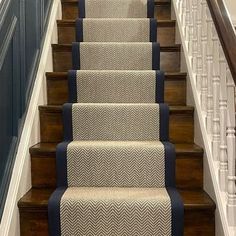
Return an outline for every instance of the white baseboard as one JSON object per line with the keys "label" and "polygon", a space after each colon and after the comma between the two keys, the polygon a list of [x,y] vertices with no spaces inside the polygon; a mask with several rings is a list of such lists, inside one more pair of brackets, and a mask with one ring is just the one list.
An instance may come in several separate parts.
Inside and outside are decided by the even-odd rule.
{"label": "white baseboard", "polygon": [[54,0],[52,4],[52,8],[50,13],[48,26],[39,65],[33,90],[28,109],[19,145],[17,152],[13,170],[9,188],[1,222],[0,227],[0,236],[19,236],[20,234],[19,214],[17,204],[18,200],[31,188],[31,165],[29,151],[29,147],[39,142],[40,140],[40,130],[38,106],[41,105],[46,104],[47,100],[46,91],[46,84],[45,71],[52,71],[53,67],[51,44],[58,42],[57,35],[57,27],[56,20],[61,18],[61,0]]}

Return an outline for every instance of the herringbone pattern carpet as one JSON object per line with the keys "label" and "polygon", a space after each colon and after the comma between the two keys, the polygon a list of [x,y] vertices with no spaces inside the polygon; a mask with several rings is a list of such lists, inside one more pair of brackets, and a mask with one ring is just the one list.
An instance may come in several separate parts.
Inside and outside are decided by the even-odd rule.
{"label": "herringbone pattern carpet", "polygon": [[51,236],[183,236],[183,205],[175,186],[175,149],[168,141],[168,132],[169,115],[168,105],[163,104],[164,90],[164,74],[159,70],[160,62],[160,49],[159,44],[155,43],[156,35],[156,21],[152,19],[154,10],[154,0],[79,0],[79,7],[80,17],[85,19],[78,19],[76,25],[76,34],[78,42],[73,43],[72,48],[73,71],[69,72],[69,102],[63,105],[63,115],[64,142],[57,146],[57,188],[49,200],[49,227]]}

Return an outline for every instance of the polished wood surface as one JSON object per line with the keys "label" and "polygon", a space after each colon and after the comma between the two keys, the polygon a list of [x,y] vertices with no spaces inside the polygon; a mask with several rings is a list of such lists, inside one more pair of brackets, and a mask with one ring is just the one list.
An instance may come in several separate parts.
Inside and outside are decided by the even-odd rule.
{"label": "polished wood surface", "polygon": [[[180,49],[181,49],[180,45],[173,45],[171,46],[161,46],[160,49],[160,66],[163,71],[168,72],[175,72],[180,70]],[[71,57],[72,45],[70,44],[54,44],[52,45],[53,53],[53,65],[54,71],[58,72],[62,72],[70,70],[72,67],[72,55]]]}
{"label": "polished wood surface", "polygon": [[[171,142],[176,143],[193,143],[193,128],[194,130],[193,121],[193,113],[194,111],[192,107],[182,106],[170,106],[170,123],[169,128],[170,132],[170,138]],[[62,106],[51,106],[39,106],[40,118],[40,125],[41,142],[59,142],[63,140],[62,119]]]}
{"label": "polished wood surface", "polygon": [[[176,23],[175,20],[159,20],[157,24],[157,41],[161,44],[159,45],[165,46],[174,45],[175,41],[175,27]],[[61,44],[66,44],[71,43],[75,41],[75,20],[59,20],[57,21],[58,31],[58,43]]]}
{"label": "polished wood surface", "polygon": [[[183,200],[185,212],[184,213],[184,236],[214,236],[214,215],[215,205],[210,199],[208,195],[202,191],[190,190],[179,190],[180,194]],[[48,199],[53,190],[54,189],[31,189],[20,201],[18,204],[21,214],[21,225],[24,227],[21,227],[21,235],[34,236],[48,236],[47,213],[47,205]]]}
{"label": "polished wood surface", "polygon": [[[185,105],[186,101],[186,73],[166,73],[165,76],[165,92],[164,96],[165,102],[166,103],[170,105]],[[68,101],[68,84],[67,73],[60,72],[56,73],[57,72],[53,72],[49,73],[46,73],[47,81],[47,94],[48,104],[51,105],[61,105],[66,102]]]}
{"label": "polished wood surface", "polygon": [[222,0],[207,0],[208,6],[210,10],[211,14],[213,20],[224,52],[231,72],[234,80],[235,85],[236,83],[236,49],[235,44],[236,46],[236,36],[234,26],[233,26],[226,6],[224,1]]}

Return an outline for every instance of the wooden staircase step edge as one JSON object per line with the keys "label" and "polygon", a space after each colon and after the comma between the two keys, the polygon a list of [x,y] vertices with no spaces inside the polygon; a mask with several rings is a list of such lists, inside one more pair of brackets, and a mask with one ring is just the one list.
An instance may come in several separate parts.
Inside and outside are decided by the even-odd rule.
{"label": "wooden staircase step edge", "polygon": [[[68,79],[68,72],[46,72],[46,76],[47,80],[53,81],[66,80]],[[165,80],[168,81],[173,81],[186,80],[187,73],[177,72],[171,73],[173,72],[166,72],[165,75]]]}
{"label": "wooden staircase step edge", "polygon": [[[170,114],[188,114],[193,115],[194,109],[194,107],[190,106],[169,106]],[[60,105],[40,105],[39,107],[39,111],[45,111],[51,113],[61,113],[62,109],[62,106]]]}
{"label": "wooden staircase step edge", "polygon": [[[163,0],[161,1],[155,0],[155,5],[159,5],[157,6],[161,5],[164,6],[162,5],[167,6],[165,5],[170,6],[171,4],[172,3],[168,0]],[[61,0],[61,3],[64,4],[77,4],[78,2],[78,0]]]}
{"label": "wooden staircase step edge", "polygon": [[[43,211],[47,211],[48,200],[51,194],[54,190],[52,189],[43,189],[31,188],[20,200],[19,199],[18,206],[21,212]],[[210,211],[208,210],[214,211],[215,209],[215,204],[212,200],[207,193],[202,190],[179,190],[179,192],[183,200],[184,204],[185,210],[205,210]]]}
{"label": "wooden staircase step edge", "polygon": [[[48,80],[67,80],[68,78],[67,79],[68,73],[66,72],[46,72],[47,81]],[[186,80],[187,73],[179,72],[174,72],[170,73],[172,72],[167,73],[169,72],[165,73],[165,80],[172,80],[170,81],[177,80]]]}
{"label": "wooden staircase step edge", "polygon": [[[175,27],[176,23],[176,20],[167,19],[165,20],[157,20],[157,27]],[[57,25],[60,27],[74,27],[75,25],[75,20],[70,20],[66,19],[68,20],[62,19],[64,20],[57,20]]]}
{"label": "wooden staircase step edge", "polygon": [[[53,51],[56,52],[67,51],[71,52],[72,48],[72,44],[52,44]],[[180,52],[181,46],[181,44],[174,44],[176,45],[166,46],[160,46],[160,51],[163,52]]]}
{"label": "wooden staircase step edge", "polygon": [[[30,148],[29,151],[33,159],[35,156],[39,156],[43,158],[54,158],[56,153],[56,147],[58,143],[38,143]],[[191,158],[202,158],[203,154],[203,149],[197,145],[195,144],[177,143],[179,144],[175,144],[176,152],[176,157],[178,158],[179,156],[183,157],[184,156],[191,156]]]}

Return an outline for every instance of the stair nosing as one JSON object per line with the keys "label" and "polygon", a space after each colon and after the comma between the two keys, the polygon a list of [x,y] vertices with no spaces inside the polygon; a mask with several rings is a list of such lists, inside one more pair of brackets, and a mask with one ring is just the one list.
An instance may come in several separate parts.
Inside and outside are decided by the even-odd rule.
{"label": "stair nosing", "polygon": [[[184,111],[184,114],[193,114],[194,110],[194,107],[190,106],[169,106],[170,114],[175,114],[180,113],[181,115]],[[40,105],[39,107],[39,111],[46,111],[53,113],[58,113],[62,111],[62,105]],[[120,104],[119,102],[118,104]]]}
{"label": "stair nosing", "polygon": [[[175,51],[179,52],[181,47],[181,44],[173,44],[175,45],[161,46],[160,44],[160,48],[161,52],[171,52]],[[54,50],[58,50],[64,48],[62,49],[66,49],[68,50],[69,48],[70,52],[72,48],[72,44],[62,44],[56,43],[58,44],[51,44],[51,45],[53,49]],[[125,43],[130,44],[135,43],[133,42],[127,42]],[[134,42],[137,44],[142,42]],[[104,43],[105,42],[100,42],[100,43]],[[91,43],[93,42],[89,42],[87,43]],[[105,43],[109,43],[111,42],[107,42]],[[151,43],[153,42],[149,42],[147,43]],[[98,43],[99,45],[99,42],[97,42]]]}
{"label": "stair nosing", "polygon": [[[57,20],[57,24],[60,28],[60,26],[65,26],[63,27],[67,26],[70,27],[75,26],[75,19],[59,19],[61,20]],[[164,19],[162,20],[157,20],[157,26],[163,26],[161,25],[166,24],[170,27],[174,27],[176,24],[176,20],[168,19]],[[132,17],[131,19],[133,19]]]}
{"label": "stair nosing", "polygon": [[[55,146],[52,148],[50,148],[49,147],[47,151],[45,147],[42,151],[42,148],[36,146],[42,143],[38,143],[31,147],[30,147],[29,151],[33,159],[34,158],[38,158],[37,155],[40,155],[40,158],[54,158],[55,154],[56,154],[56,145],[59,143],[53,143]],[[200,159],[198,158],[202,159],[203,155],[203,149],[200,147],[197,148],[199,149],[190,150],[190,149],[186,151],[186,149],[182,151],[183,150],[178,150],[178,146],[176,149],[176,152],[177,158],[181,159],[183,159],[179,157],[179,155],[184,156],[191,155],[191,159],[195,158]],[[194,145],[197,147],[199,145],[193,144]],[[53,154],[54,156],[52,156]]]}
{"label": "stair nosing", "polygon": [[[63,80],[67,80],[68,78],[67,79],[68,73],[66,72],[46,72],[47,81],[48,80],[56,80],[54,81]],[[168,73],[169,72],[165,73],[165,80],[171,80],[171,81],[175,80],[179,81],[177,80],[186,80],[187,73],[183,72],[172,72]]]}
{"label": "stair nosing", "polygon": [[[78,4],[78,0],[61,0],[61,4]],[[154,1],[154,4],[157,5],[165,5],[170,6],[171,4],[171,2],[169,1]]]}
{"label": "stair nosing", "polygon": [[[48,202],[48,198],[41,201],[35,202],[25,201],[23,196],[18,202],[18,206],[21,212],[30,212],[35,210],[38,211],[47,211]],[[205,195],[209,197],[209,204],[203,203],[193,204],[195,203],[184,203],[184,209],[185,211],[192,210],[210,210],[214,211],[216,207],[214,202],[213,202],[209,196],[205,191],[201,189],[197,190],[180,190],[178,189],[180,196],[182,192],[200,192]],[[55,191],[55,188],[45,188],[43,189],[40,190],[43,191],[53,192],[54,189]],[[37,188],[32,188],[25,196],[35,189]]]}

